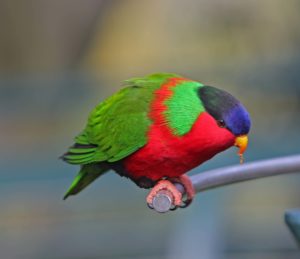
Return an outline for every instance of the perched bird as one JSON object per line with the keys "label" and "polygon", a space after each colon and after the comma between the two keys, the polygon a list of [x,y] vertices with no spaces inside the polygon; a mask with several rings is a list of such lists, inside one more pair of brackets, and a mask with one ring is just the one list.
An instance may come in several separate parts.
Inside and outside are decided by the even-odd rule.
{"label": "perched bird", "polygon": [[[192,201],[194,194],[193,187],[189,179],[185,174],[190,170],[210,159],[217,154],[234,145],[238,147],[241,158],[247,147],[249,130],[251,125],[249,114],[245,108],[238,100],[228,93],[215,87],[203,85],[199,82],[188,79],[175,74],[159,73],[143,77],[130,79],[124,82],[125,87],[96,106],[89,116],[87,124],[83,131],[75,138],[75,142],[61,158],[71,164],[80,165],[81,169],[63,198],[77,194],[97,178],[112,169],[120,175],[129,178],[142,188],[153,188],[147,198],[147,202],[151,207],[154,196],[161,190],[168,190],[173,196],[173,203],[175,207],[186,206]],[[183,200],[182,195],[173,185],[177,182],[182,183],[187,193],[187,198]]]}

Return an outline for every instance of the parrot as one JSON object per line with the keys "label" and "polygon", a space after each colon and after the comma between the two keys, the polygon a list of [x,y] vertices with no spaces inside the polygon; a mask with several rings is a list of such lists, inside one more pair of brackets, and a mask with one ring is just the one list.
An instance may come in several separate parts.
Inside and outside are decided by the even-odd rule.
{"label": "parrot", "polygon": [[[155,196],[160,190],[165,190],[171,193],[173,198],[173,204],[175,208],[189,206],[195,195],[195,191],[191,181],[186,173],[223,151],[233,146],[237,146],[241,164],[243,160],[243,156],[248,144],[248,135],[251,125],[250,115],[240,101],[224,90],[211,86],[171,73],[156,73],[142,77],[137,77],[124,81],[123,88],[97,105],[90,113],[87,122],[83,131],[75,137],[75,143],[60,157],[67,163],[80,166],[80,170],[65,194],[64,199],[68,197],[79,193],[99,177],[110,171],[114,171],[121,176],[128,178],[141,188],[148,189],[152,188],[146,199],[147,203],[151,208]],[[176,183],[180,183],[185,188],[185,196],[176,188]]]}

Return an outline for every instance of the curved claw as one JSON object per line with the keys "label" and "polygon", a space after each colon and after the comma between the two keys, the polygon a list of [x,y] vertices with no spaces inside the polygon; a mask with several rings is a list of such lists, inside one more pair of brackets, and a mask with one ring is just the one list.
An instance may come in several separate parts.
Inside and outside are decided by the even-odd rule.
{"label": "curved claw", "polygon": [[180,206],[174,206],[174,205],[168,210],[173,211],[178,210],[176,209]]}
{"label": "curved claw", "polygon": [[185,199],[187,200],[183,201],[183,204],[178,207],[182,208],[186,208],[187,207],[192,203],[193,199]]}
{"label": "curved claw", "polygon": [[184,188],[185,189],[185,193],[187,197],[185,200],[182,200],[182,204],[177,207],[184,208],[185,208],[189,206],[192,202],[195,195],[195,191],[191,181],[189,177],[186,175],[182,175],[177,178],[173,178],[169,180],[173,182],[173,183],[177,183],[181,184]]}
{"label": "curved claw", "polygon": [[151,204],[147,202],[147,204],[148,208],[153,209],[155,208],[153,206],[152,203]]}

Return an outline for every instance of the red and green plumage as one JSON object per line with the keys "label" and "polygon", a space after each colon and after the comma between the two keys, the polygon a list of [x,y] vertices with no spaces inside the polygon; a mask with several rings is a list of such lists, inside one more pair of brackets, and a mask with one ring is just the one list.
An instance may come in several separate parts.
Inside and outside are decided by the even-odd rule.
{"label": "red and green plumage", "polygon": [[[155,74],[142,78],[136,78],[125,81],[125,87],[121,90],[98,105],[91,113],[84,131],[75,138],[75,143],[62,158],[69,163],[81,165],[81,170],[73,182],[65,197],[77,193],[102,174],[111,168],[120,174],[128,177],[142,187],[149,188],[162,178],[173,178],[181,175],[211,158],[218,153],[234,145],[236,136],[247,134],[250,128],[250,120],[248,114],[244,108],[235,98],[223,91],[212,87],[205,86],[198,82],[187,79],[175,74]],[[227,122],[230,127],[218,125],[218,121]]]}

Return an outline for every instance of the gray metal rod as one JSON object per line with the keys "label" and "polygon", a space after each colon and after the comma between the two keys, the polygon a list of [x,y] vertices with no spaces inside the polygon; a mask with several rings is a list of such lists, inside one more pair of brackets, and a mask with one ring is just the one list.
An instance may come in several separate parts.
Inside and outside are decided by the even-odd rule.
{"label": "gray metal rod", "polygon": [[212,170],[201,173],[190,177],[196,191],[198,192],[217,187],[235,183],[249,180],[272,176],[291,173],[299,171],[300,173],[300,155],[293,155],[293,156],[271,159],[248,163],[247,164],[231,166]]}
{"label": "gray metal rod", "polygon": [[[199,192],[218,187],[231,184],[255,179],[285,174],[300,172],[300,154],[265,160],[238,165],[221,168],[207,171],[194,175],[190,177],[196,192]],[[160,192],[154,197],[153,204],[153,209],[158,212],[163,213],[169,211],[172,206],[172,198],[165,192]],[[183,188],[178,185],[178,189],[183,193]]]}

